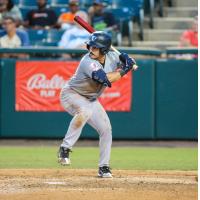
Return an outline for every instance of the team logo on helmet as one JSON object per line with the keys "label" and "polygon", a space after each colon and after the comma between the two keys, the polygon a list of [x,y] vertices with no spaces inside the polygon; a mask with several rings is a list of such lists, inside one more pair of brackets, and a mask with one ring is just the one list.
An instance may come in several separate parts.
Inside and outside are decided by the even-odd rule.
{"label": "team logo on helmet", "polygon": [[97,37],[93,35],[91,38],[92,41],[96,41],[97,39]]}

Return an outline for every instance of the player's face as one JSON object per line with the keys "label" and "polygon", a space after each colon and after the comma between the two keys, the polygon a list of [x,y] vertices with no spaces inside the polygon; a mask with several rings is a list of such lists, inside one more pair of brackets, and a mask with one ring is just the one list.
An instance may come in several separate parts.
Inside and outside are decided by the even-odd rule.
{"label": "player's face", "polygon": [[101,54],[100,52],[100,49],[95,47],[90,46],[89,50],[90,54],[89,54],[92,59],[97,59],[103,56]]}

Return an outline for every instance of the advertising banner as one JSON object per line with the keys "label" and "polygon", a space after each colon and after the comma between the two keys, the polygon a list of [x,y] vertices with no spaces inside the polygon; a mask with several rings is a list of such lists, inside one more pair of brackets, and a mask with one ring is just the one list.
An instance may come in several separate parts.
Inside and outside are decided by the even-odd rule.
{"label": "advertising banner", "polygon": [[[15,107],[16,111],[63,111],[63,107],[62,109],[59,98],[60,90],[75,72],[78,66],[79,62],[77,61],[17,61],[16,64],[16,102]],[[132,85],[132,76],[130,72],[129,75],[127,75],[117,82],[112,84],[112,88],[107,88],[99,99],[99,100],[107,111],[130,111],[131,107]]]}

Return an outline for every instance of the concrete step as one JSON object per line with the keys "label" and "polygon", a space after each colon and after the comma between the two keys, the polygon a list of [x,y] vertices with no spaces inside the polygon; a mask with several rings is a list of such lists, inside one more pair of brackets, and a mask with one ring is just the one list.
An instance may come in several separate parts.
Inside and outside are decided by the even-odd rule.
{"label": "concrete step", "polygon": [[167,17],[193,17],[197,15],[198,15],[198,8],[196,7],[164,7],[164,16]]}
{"label": "concrete step", "polygon": [[[158,48],[163,50],[167,48],[168,47],[177,47],[179,46],[179,42],[175,41],[132,41],[132,46],[134,47],[143,48],[147,47],[145,48]],[[126,39],[125,39],[122,41],[122,45],[125,46],[129,45],[128,44],[128,40]]]}
{"label": "concrete step", "polygon": [[[161,18],[159,17],[155,17],[154,20],[154,29],[179,29],[183,30],[191,28],[191,25],[193,21],[193,18],[184,18],[168,17]],[[145,16],[144,23],[144,27],[148,29],[149,27],[149,19],[146,17]]]}
{"label": "concrete step", "polygon": [[[174,30],[168,29],[163,30],[159,29],[144,29],[144,41],[179,41],[180,37],[183,32],[183,30],[173,29]],[[138,35],[139,31],[137,30],[134,31],[133,40],[139,40]]]}
{"label": "concrete step", "polygon": [[173,0],[173,2],[172,2],[174,7],[198,7],[198,0]]}

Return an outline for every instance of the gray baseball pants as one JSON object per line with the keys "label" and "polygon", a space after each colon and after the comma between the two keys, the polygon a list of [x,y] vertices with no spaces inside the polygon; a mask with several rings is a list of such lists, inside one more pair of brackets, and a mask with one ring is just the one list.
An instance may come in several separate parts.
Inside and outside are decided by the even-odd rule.
{"label": "gray baseball pants", "polygon": [[105,166],[109,166],[110,156],[111,152],[112,138],[112,130],[111,126],[110,121],[107,114],[102,106],[98,100],[91,102],[86,98],[80,95],[76,92],[67,86],[62,89],[60,97],[62,105],[67,112],[73,116],[69,126],[66,134],[61,145],[62,146],[71,149],[78,139],[85,124],[87,123],[93,127],[97,131],[99,135],[99,146],[100,150],[99,163],[99,167]]}

